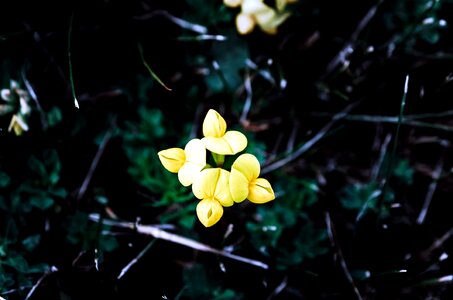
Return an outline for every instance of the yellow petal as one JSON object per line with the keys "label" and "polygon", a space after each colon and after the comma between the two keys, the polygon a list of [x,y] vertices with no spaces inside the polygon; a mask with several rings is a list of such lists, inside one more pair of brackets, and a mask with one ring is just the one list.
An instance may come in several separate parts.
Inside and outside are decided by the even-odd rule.
{"label": "yellow petal", "polygon": [[230,173],[224,169],[218,168],[209,168],[201,171],[195,179],[192,186],[192,190],[195,196],[199,199],[205,199],[212,198],[216,200],[224,206],[230,206],[234,203],[229,190],[229,179]]}
{"label": "yellow petal", "polygon": [[241,133],[237,131],[227,131],[224,136],[219,138],[215,137],[205,137],[201,139],[207,149],[212,152],[223,155],[233,155],[245,149],[247,145],[247,140],[245,136]]}
{"label": "yellow petal", "polygon": [[194,180],[192,186],[192,191],[195,196],[199,199],[213,198],[215,190],[215,186],[212,182],[217,180],[218,172],[215,168],[210,168],[208,169],[202,170]]}
{"label": "yellow petal", "polygon": [[184,149],[185,154],[186,158],[185,157],[186,162],[188,162],[199,165],[203,167],[206,165],[206,149],[203,143],[200,139],[193,139],[187,143]]}
{"label": "yellow petal", "polygon": [[229,184],[230,172],[220,168],[216,168],[218,169],[220,173],[216,184],[215,193],[214,195],[215,199],[219,201],[221,205],[227,207],[232,206],[234,202],[230,193]]}
{"label": "yellow petal", "polygon": [[200,221],[205,227],[209,227],[215,224],[219,221],[223,214],[223,208],[221,204],[217,201],[211,198],[207,199],[205,199],[199,202],[196,209],[197,215]]}
{"label": "yellow petal", "polygon": [[189,162],[187,162],[179,169],[178,174],[178,178],[181,184],[186,187],[192,184],[195,178],[196,178],[203,168],[204,167],[198,164],[194,164]]}
{"label": "yellow petal", "polygon": [[239,203],[246,199],[249,193],[249,182],[245,176],[239,171],[236,169],[232,168],[230,173],[229,186],[231,195],[234,202]]}
{"label": "yellow petal", "polygon": [[272,8],[271,8],[264,3],[263,4],[263,0],[244,0],[241,7],[241,13],[250,14],[252,15],[270,10],[272,10]]}
{"label": "yellow petal", "polygon": [[237,15],[236,20],[236,26],[239,33],[244,35],[252,32],[256,24],[256,22],[254,18],[251,14],[241,13]]}
{"label": "yellow petal", "polygon": [[204,144],[198,139],[193,139],[188,142],[184,149],[185,157],[185,162],[183,166],[179,169],[178,174],[178,178],[183,186],[188,186],[192,184],[194,179],[201,171],[205,167],[206,163],[206,150]]}
{"label": "yellow petal", "polygon": [[242,2],[242,0],[223,0],[223,3],[227,6],[234,8],[239,6]]}
{"label": "yellow petal", "polygon": [[244,178],[245,177],[249,183],[256,179],[259,176],[260,172],[260,165],[258,160],[254,155],[246,153],[241,155],[236,159],[231,168],[236,170],[243,174]]}
{"label": "yellow petal", "polygon": [[267,33],[272,34],[278,33],[277,32],[277,27],[283,23],[290,15],[290,13],[280,13],[278,14],[273,11],[261,14],[256,14],[255,17],[260,28]]}
{"label": "yellow petal", "polygon": [[205,137],[217,137],[217,138],[221,137],[225,134],[226,130],[226,123],[223,117],[216,111],[212,109],[210,109],[207,114],[204,120],[203,125],[203,133]]}
{"label": "yellow petal", "polygon": [[206,148],[207,149],[212,152],[223,155],[229,155],[233,154],[233,151],[228,143],[224,138],[220,137],[221,138],[215,137],[208,137],[210,136],[202,138],[202,141]]}
{"label": "yellow petal", "polygon": [[299,0],[276,0],[276,7],[278,11],[283,11],[286,7],[287,4],[295,3]]}
{"label": "yellow petal", "polygon": [[258,178],[250,184],[249,189],[249,193],[247,198],[252,202],[258,204],[266,203],[267,202],[275,199],[275,195],[269,181],[263,178]]}
{"label": "yellow petal", "polygon": [[231,130],[233,131],[227,131],[223,137],[231,149],[233,153],[231,154],[235,154],[245,149],[247,145],[247,139],[245,135],[240,132]]}
{"label": "yellow petal", "polygon": [[185,154],[183,149],[179,148],[172,148],[164,150],[158,152],[158,156],[164,168],[173,173],[177,173],[182,166],[184,165],[185,161]]}

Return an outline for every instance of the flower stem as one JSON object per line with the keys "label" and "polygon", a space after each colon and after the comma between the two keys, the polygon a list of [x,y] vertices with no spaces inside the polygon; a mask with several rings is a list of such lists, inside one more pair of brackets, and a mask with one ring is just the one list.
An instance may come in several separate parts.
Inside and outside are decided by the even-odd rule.
{"label": "flower stem", "polygon": [[220,154],[214,153],[212,151],[212,155],[217,166],[218,167],[222,167],[224,163],[225,159],[225,156]]}

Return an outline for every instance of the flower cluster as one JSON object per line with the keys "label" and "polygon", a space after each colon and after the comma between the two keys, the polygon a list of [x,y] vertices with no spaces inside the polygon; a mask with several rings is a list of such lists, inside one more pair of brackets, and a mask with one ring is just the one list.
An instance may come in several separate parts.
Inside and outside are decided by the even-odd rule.
{"label": "flower cluster", "polygon": [[[246,200],[259,204],[273,200],[275,196],[271,185],[267,179],[259,178],[260,172],[260,163],[254,155],[246,153],[239,155],[233,163],[230,171],[223,168],[226,155],[236,155],[247,147],[247,138],[240,132],[231,130],[227,131],[226,123],[222,116],[214,110],[210,108],[203,122],[203,139],[193,139],[187,143],[184,149],[178,148],[172,148],[160,151],[158,155],[161,162],[168,171],[178,174],[178,179],[183,186],[192,186],[192,191],[196,198],[200,199],[196,209],[197,215],[201,223],[206,227],[212,226],[219,221],[223,214],[223,207],[228,207]],[[215,166],[207,165],[207,149],[212,156]]]}
{"label": "flower cluster", "polygon": [[30,100],[30,97],[27,91],[20,89],[18,84],[15,80],[11,80],[10,87],[9,89],[2,89],[0,92],[1,99],[5,102],[0,104],[0,115],[5,115],[13,113],[8,130],[9,132],[13,131],[17,136],[21,135],[24,131],[28,131],[29,127],[27,123],[29,116],[31,112],[31,108],[29,104]]}
{"label": "flower cluster", "polygon": [[276,0],[275,4],[275,8],[264,3],[264,0],[224,0],[224,5],[231,7],[241,7],[241,11],[236,18],[236,25],[237,29],[240,34],[248,34],[252,32],[256,25],[263,31],[269,34],[277,34],[277,27],[285,21],[291,14],[285,10],[287,4],[296,2],[298,0]]}

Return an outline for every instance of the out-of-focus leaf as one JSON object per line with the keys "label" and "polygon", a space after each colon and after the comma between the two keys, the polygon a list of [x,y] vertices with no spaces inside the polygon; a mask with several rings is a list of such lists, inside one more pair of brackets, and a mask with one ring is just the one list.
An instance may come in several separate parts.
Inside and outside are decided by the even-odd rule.
{"label": "out-of-focus leaf", "polygon": [[6,187],[10,184],[11,180],[10,176],[4,172],[0,171],[0,188],[4,188]]}
{"label": "out-of-focus leaf", "polygon": [[47,112],[47,122],[50,127],[52,127],[56,125],[62,121],[63,116],[60,109],[58,107],[54,106]]}
{"label": "out-of-focus leaf", "polygon": [[[239,39],[236,35],[231,34],[226,41],[219,43],[214,43],[211,50],[217,67],[212,67],[209,75],[205,77],[206,82],[210,90],[215,93],[218,92],[222,92],[225,88],[236,89],[243,83],[243,77],[240,72],[245,66],[245,62],[249,55],[248,48],[244,40]],[[225,86],[225,81],[228,86]]]}
{"label": "out-of-focus leaf", "polygon": [[45,210],[49,208],[54,204],[54,200],[52,198],[44,196],[45,197],[33,196],[30,200],[31,205],[38,208],[42,210]]}
{"label": "out-of-focus leaf", "polygon": [[119,246],[118,242],[116,238],[112,236],[102,236],[100,243],[100,245],[103,251],[110,252],[114,250]]}
{"label": "out-of-focus leaf", "polygon": [[33,235],[26,238],[22,241],[22,244],[25,249],[30,252],[34,250],[39,244],[41,239],[41,236],[38,234],[34,235]]}
{"label": "out-of-focus leaf", "polygon": [[2,264],[7,265],[16,269],[18,272],[23,273],[27,273],[29,268],[29,266],[27,262],[24,257],[16,252],[12,252],[14,253],[9,253],[5,260],[1,261],[0,262]]}

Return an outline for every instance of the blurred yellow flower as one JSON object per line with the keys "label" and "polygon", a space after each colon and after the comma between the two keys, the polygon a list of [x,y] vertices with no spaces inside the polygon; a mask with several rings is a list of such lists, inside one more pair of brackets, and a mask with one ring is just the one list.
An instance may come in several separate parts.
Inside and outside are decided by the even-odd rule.
{"label": "blurred yellow flower", "polygon": [[204,120],[203,125],[203,130],[204,138],[201,140],[209,151],[222,155],[232,155],[244,150],[247,145],[247,140],[244,134],[237,131],[226,131],[227,126],[225,121],[221,115],[217,111],[210,109],[207,114]]}
{"label": "blurred yellow flower", "polygon": [[178,148],[172,148],[160,151],[158,154],[160,160],[163,166],[169,171],[173,173],[178,173],[178,178],[183,186],[188,186],[192,184],[194,179],[206,165],[206,150],[204,144],[198,139],[193,139],[188,142],[184,149]]}
{"label": "blurred yellow flower", "polygon": [[23,119],[21,115],[13,115],[10,124],[8,128],[9,133],[10,132],[13,130],[16,135],[18,136],[22,135],[24,131],[28,131],[29,129],[28,125],[27,124]]}
{"label": "blurred yellow flower", "polygon": [[2,89],[0,92],[0,98],[7,103],[0,104],[0,115],[6,115],[10,113],[14,112],[11,119],[8,129],[9,132],[13,131],[18,136],[22,135],[24,131],[28,131],[29,127],[27,123],[28,118],[31,113],[30,101],[30,97],[27,91],[19,88],[19,84],[15,81],[11,80],[9,89]]}
{"label": "blurred yellow flower", "polygon": [[201,200],[197,206],[197,215],[202,224],[206,227],[212,226],[219,221],[223,214],[223,207],[230,207],[234,202],[230,194],[229,185],[230,172],[227,171],[221,168],[209,168],[201,171],[193,182],[192,189],[194,195]]}
{"label": "blurred yellow flower", "polygon": [[260,166],[259,162],[253,154],[242,154],[236,159],[231,168],[229,183],[230,192],[234,202],[241,202],[247,198],[254,203],[260,204],[268,202],[276,198],[269,180],[262,178],[258,178],[260,171]]}
{"label": "blurred yellow flower", "polygon": [[287,4],[297,2],[297,0],[276,0],[276,9],[264,3],[264,0],[224,0],[224,5],[231,7],[236,7],[241,6],[241,11],[236,18],[236,25],[237,29],[240,34],[248,34],[252,32],[256,25],[263,31],[269,34],[277,34],[277,27],[283,23],[291,14],[285,10]]}
{"label": "blurred yellow flower", "polygon": [[237,7],[244,1],[240,0],[225,0],[223,1],[225,5],[233,8]]}

